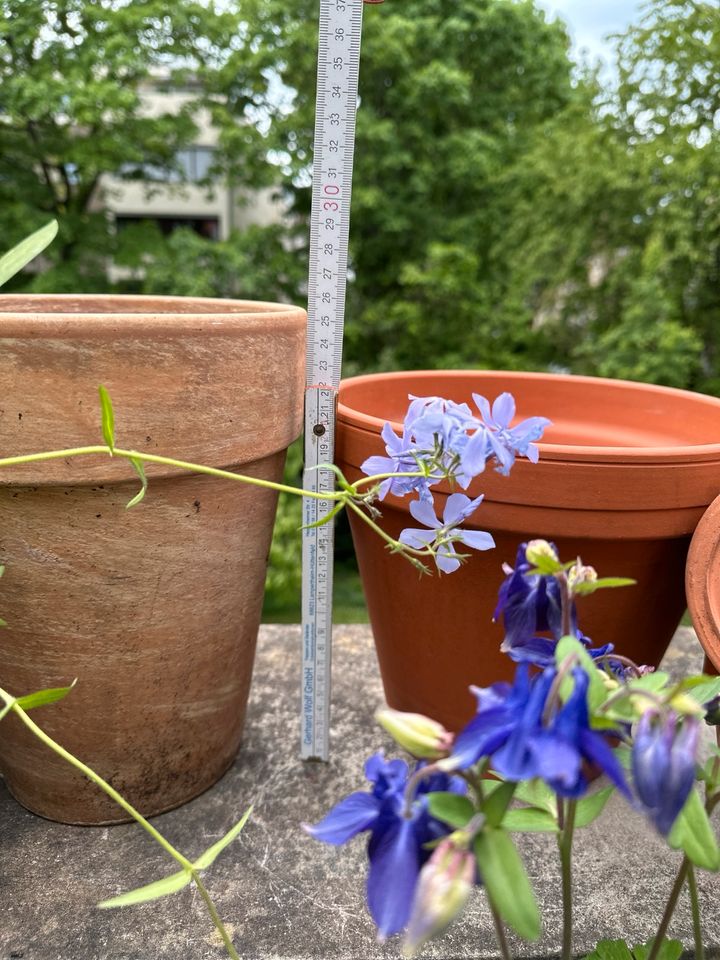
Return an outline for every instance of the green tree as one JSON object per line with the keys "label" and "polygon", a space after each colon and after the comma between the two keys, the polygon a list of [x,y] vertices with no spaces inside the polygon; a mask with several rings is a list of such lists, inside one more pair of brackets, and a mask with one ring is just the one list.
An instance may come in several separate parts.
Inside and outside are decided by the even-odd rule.
{"label": "green tree", "polygon": [[619,75],[617,84],[603,89],[591,75],[584,76],[567,111],[550,121],[530,152],[523,173],[509,172],[510,201],[516,212],[515,227],[507,234],[507,246],[515,251],[514,280],[536,321],[554,345],[555,362],[576,371],[626,377],[720,392],[720,129],[716,119],[720,114],[720,10],[715,3],[692,0],[652,0],[640,22],[619,39]]}
{"label": "green tree", "polygon": [[[215,111],[218,104],[207,99],[215,78],[240,42],[240,19],[229,5],[197,0],[177,0],[170,6],[161,0],[0,0],[0,225],[8,243],[52,214],[60,221],[60,237],[50,253],[54,265],[34,285],[56,290],[88,290],[107,287],[107,259],[114,249],[113,227],[101,209],[104,174],[136,179],[146,177],[148,169],[179,172],[175,160],[178,149],[192,142],[199,101]],[[162,76],[172,85],[191,82],[197,93],[179,107],[152,115],[142,109],[142,88]],[[244,185],[260,177],[260,138],[243,115],[237,92],[235,122],[242,121],[242,155],[235,158],[244,171]]]}
{"label": "green tree", "polygon": [[[513,292],[508,285],[508,265],[499,243],[514,216],[501,188],[506,167],[524,156],[540,123],[563,108],[571,96],[571,69],[566,32],[559,23],[549,23],[531,0],[405,0],[365,9],[351,235],[352,282],[349,287],[346,370],[455,364],[537,365],[540,342],[525,314],[515,309]],[[244,7],[255,64],[237,54],[232,76],[246,86],[246,71],[274,70],[287,93],[280,104],[265,103],[270,124],[269,139],[282,166],[299,220],[298,242],[305,240],[309,203],[308,170],[311,157],[316,60],[317,2],[305,0],[290,5],[280,0],[247,0]]]}

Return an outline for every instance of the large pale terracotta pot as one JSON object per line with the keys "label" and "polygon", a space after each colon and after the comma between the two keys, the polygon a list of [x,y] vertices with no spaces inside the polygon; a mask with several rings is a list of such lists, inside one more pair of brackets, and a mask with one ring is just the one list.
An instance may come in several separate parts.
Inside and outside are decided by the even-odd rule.
{"label": "large pale terracotta pot", "polygon": [[[37,710],[34,718],[67,748],[97,770],[146,815],[182,804],[214,783],[233,761],[241,740],[276,502],[275,493],[230,481],[149,465],[149,492],[141,505],[125,510],[139,483],[126,460],[94,456],[33,464],[0,471],[0,558],[7,568],[0,585],[0,613],[9,624],[0,637],[0,685],[15,695],[79,680],[63,702]],[[101,443],[98,385],[105,384],[115,404],[117,445],[280,481],[287,446],[301,431],[306,318],[303,310],[285,305],[204,299],[83,296],[0,297],[0,450],[7,455]],[[30,735],[10,715],[0,730],[0,769],[17,800],[42,815],[65,822],[98,823],[122,819],[119,809]]]}
{"label": "large pale terracotta pot", "polygon": [[[473,713],[474,703],[467,686],[511,678],[515,665],[498,651],[503,637],[501,625],[491,623],[504,562],[514,563],[518,542],[533,538],[553,539],[566,560],[579,556],[601,574],[636,578],[638,586],[601,592],[580,602],[580,625],[596,644],[614,642],[617,650],[644,664],[658,664],[685,610],[684,569],[690,538],[705,509],[720,489],[720,399],[662,387],[587,377],[480,371],[385,373],[349,379],[341,383],[336,448],[339,467],[354,481],[366,456],[385,453],[379,433],[385,420],[393,421],[398,431],[410,395],[436,395],[470,403],[473,391],[493,398],[506,389],[516,396],[519,418],[538,414],[552,418],[553,426],[546,431],[539,465],[520,459],[507,479],[489,469],[475,480],[467,493],[486,496],[468,527],[492,532],[498,549],[472,555],[466,565],[450,576],[421,577],[402,557],[388,553],[380,539],[355,517],[350,520],[387,699],[394,708],[425,713],[456,729]],[[417,526],[408,513],[408,499],[388,498],[382,506],[384,528],[395,537],[405,526]],[[450,488],[440,485],[434,499],[440,516]]]}

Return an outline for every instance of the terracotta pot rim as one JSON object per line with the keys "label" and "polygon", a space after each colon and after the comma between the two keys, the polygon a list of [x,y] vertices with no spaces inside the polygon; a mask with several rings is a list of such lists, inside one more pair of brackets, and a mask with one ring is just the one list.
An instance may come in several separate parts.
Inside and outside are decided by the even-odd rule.
{"label": "terracotta pot rim", "polygon": [[[602,385],[615,390],[633,390],[648,396],[657,396],[665,399],[680,398],[717,410],[720,436],[720,398],[669,387],[632,381],[577,375],[476,369],[448,370],[423,370],[368,374],[345,379],[341,382],[338,406],[338,419],[370,434],[379,434],[386,420],[357,410],[342,399],[343,390],[364,384],[386,381],[399,381],[442,376],[452,380],[480,374],[487,378],[514,381],[566,382],[575,385]],[[720,459],[720,441],[714,443],[654,446],[616,446],[548,443],[539,442],[541,460],[551,460],[556,463],[572,463],[577,462],[643,464],[676,462],[689,463]],[[399,421],[390,421],[397,433],[403,427]]]}
{"label": "terracotta pot rim", "polygon": [[720,596],[717,571],[720,560],[720,495],[710,505],[702,517],[695,531],[689,550],[686,568],[686,593],[690,615],[699,640],[709,660],[716,670],[720,670],[720,623],[718,619],[718,603]]}
{"label": "terracotta pot rim", "polygon": [[227,334],[236,330],[246,333],[254,327],[261,330],[271,323],[274,327],[290,329],[305,322],[306,310],[293,305],[273,302],[199,297],[157,296],[101,294],[0,294],[0,337],[25,336],[58,336],[99,335],[126,331],[135,337],[139,327],[146,331],[186,334]]}

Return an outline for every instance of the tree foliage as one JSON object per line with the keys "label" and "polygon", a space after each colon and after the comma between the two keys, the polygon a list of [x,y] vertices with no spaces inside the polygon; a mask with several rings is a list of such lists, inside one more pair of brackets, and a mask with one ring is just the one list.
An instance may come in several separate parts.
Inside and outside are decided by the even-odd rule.
{"label": "tree foliage", "polygon": [[[192,142],[196,129],[195,118],[205,90],[231,54],[239,35],[237,14],[202,0],[176,0],[171,8],[162,0],[0,0],[0,199],[3,233],[10,242],[53,215],[60,221],[60,238],[51,251],[56,265],[39,283],[45,289],[74,291],[106,287],[108,258],[114,251],[114,231],[103,209],[103,176],[107,174],[126,179],[144,178],[148,169],[179,172],[175,160],[178,149]],[[142,105],[143,88],[161,78],[173,86],[191,81],[198,91],[168,111],[151,114]],[[248,180],[252,180],[253,141],[247,141],[244,156]],[[247,125],[246,138],[254,136],[254,127]]]}
{"label": "tree foliage", "polygon": [[517,251],[515,284],[526,292],[535,320],[555,342],[556,362],[571,369],[720,392],[718,341],[720,333],[720,90],[717,67],[720,50],[720,9],[713,3],[690,0],[652,0],[641,22],[620,38],[618,83],[602,89],[592,77],[585,78],[570,109],[550,122],[530,153],[526,176],[512,179],[513,203],[517,213],[516,225],[507,238]]}

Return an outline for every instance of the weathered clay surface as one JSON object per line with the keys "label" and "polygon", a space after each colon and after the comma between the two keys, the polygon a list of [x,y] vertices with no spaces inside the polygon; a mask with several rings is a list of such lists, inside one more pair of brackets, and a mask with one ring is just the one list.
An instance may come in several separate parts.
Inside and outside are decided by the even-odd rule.
{"label": "weathered clay surface", "polygon": [[[243,960],[393,960],[401,955],[397,939],[379,946],[364,905],[366,839],[359,837],[342,849],[314,842],[301,831],[300,823],[317,821],[339,798],[364,787],[362,761],[381,746],[398,755],[371,718],[383,698],[370,631],[364,626],[334,628],[334,690],[330,764],[304,763],[299,760],[300,629],[296,626],[263,626],[260,630],[257,661],[244,742],[237,759],[221,782],[189,805],[153,821],[186,855],[195,856],[221,836],[252,802],[256,810],[241,837],[224,852],[205,877]],[[0,784],[0,959],[9,960],[220,960],[224,956],[199,895],[190,889],[153,904],[113,912],[93,909],[99,900],[173,872],[175,865],[133,824],[105,829],[82,829],[47,823],[18,806]],[[584,956],[599,938],[626,938],[635,944],[653,937],[680,861],[621,798],[613,797],[600,820],[578,833],[574,863],[577,956]],[[520,850],[536,889],[545,922],[542,940],[532,945],[511,937],[512,957],[557,958],[561,923],[557,848],[553,837],[527,834],[519,838]],[[438,960],[473,960],[498,956],[484,894],[476,891],[465,914],[446,937],[422,950],[421,956]],[[708,958],[720,956],[720,881],[703,870],[698,872]],[[691,630],[678,631],[663,665],[677,677],[700,668],[703,654]],[[692,926],[687,896],[681,897],[670,932],[692,948]],[[35,715],[38,722],[48,720],[50,708]]]}
{"label": "weathered clay surface", "polygon": [[[210,786],[231,764],[241,739],[277,494],[219,478],[149,468],[150,488],[145,500],[128,512],[124,506],[139,488],[125,460],[97,457],[35,464],[0,475],[0,556],[8,569],[0,585],[0,608],[9,625],[0,644],[1,686],[17,695],[78,680],[71,696],[44,713],[48,731],[148,813],[176,806]],[[84,316],[0,315],[0,378],[4,384],[4,415],[0,417],[0,447],[8,454],[99,442],[98,382],[106,383],[115,401],[118,444],[173,456],[276,481],[281,480],[286,444],[299,433],[302,408],[303,311],[281,306],[248,312],[244,304],[181,300],[199,313],[172,317],[177,302],[132,301],[130,306],[155,312],[118,315],[125,302],[99,299],[76,306],[116,312]],[[89,823],[115,820],[122,814],[87,781],[45,750],[14,718],[7,718],[0,743],[0,767],[16,797],[31,809],[61,821]]]}

